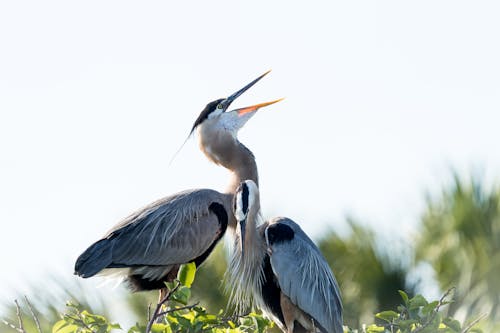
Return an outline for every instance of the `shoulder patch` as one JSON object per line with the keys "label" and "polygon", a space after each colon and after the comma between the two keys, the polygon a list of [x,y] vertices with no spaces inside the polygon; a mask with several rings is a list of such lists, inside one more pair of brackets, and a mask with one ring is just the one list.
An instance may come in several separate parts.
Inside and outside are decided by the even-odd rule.
{"label": "shoulder patch", "polygon": [[267,235],[268,241],[270,245],[279,243],[287,241],[291,241],[294,237],[294,232],[292,228],[285,224],[279,223],[278,223],[270,225],[267,229]]}

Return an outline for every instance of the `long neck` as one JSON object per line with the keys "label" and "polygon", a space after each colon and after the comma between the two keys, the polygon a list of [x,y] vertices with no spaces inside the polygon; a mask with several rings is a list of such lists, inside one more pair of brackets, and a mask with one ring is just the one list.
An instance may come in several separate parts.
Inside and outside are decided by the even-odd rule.
{"label": "long neck", "polygon": [[[224,167],[231,171],[231,176],[229,184],[226,193],[234,193],[242,180],[252,179],[258,186],[258,174],[257,167],[253,153],[233,136],[231,133],[220,131],[210,133],[200,132],[199,140],[200,148],[209,159],[215,163]],[[208,141],[206,138],[210,138]]]}
{"label": "long neck", "polygon": [[231,176],[230,181],[228,185],[227,192],[230,193],[234,193],[241,182],[245,180],[253,180],[258,186],[258,174],[257,165],[253,153],[245,146],[237,140],[235,140],[235,147],[234,152],[231,157],[233,158],[229,166],[224,166],[231,171]]}
{"label": "long neck", "polygon": [[243,255],[244,260],[244,265],[254,268],[257,266],[261,265],[262,260],[265,250],[264,240],[258,232],[258,222],[260,218],[259,211],[260,213],[260,206],[259,202],[255,202],[249,211],[246,224],[245,240],[243,240],[245,244],[244,249],[245,253]]}
{"label": "long neck", "polygon": [[[227,271],[225,275],[227,290],[230,296],[230,303],[234,305],[238,312],[242,312],[246,309],[250,308],[256,302],[260,304],[258,296],[261,294],[263,279],[264,281],[263,263],[266,253],[265,246],[265,242],[257,227],[258,215],[258,211],[250,211],[247,220],[245,235],[244,241],[239,234],[236,236],[234,245]],[[244,252],[241,251],[242,247],[240,242],[244,242]]]}

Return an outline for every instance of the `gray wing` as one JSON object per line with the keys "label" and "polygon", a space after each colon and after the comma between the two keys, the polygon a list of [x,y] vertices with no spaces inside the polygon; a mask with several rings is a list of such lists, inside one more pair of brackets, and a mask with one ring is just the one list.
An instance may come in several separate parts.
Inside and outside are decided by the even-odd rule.
{"label": "gray wing", "polygon": [[[148,266],[163,266],[190,262],[202,255],[220,238],[227,225],[230,208],[230,199],[227,194],[223,194],[213,190],[205,189],[200,189],[181,192],[157,201],[131,215],[111,229],[105,237],[92,245],[78,258],[75,267],[76,274],[85,277],[93,276],[105,268]],[[218,203],[222,210],[214,211],[212,203]],[[225,225],[221,225],[220,219],[225,217]]]}
{"label": "gray wing", "polygon": [[317,247],[295,222],[286,218],[274,218],[266,229],[266,241],[272,252],[270,260],[273,271],[277,278],[282,291],[296,305],[303,311],[310,315],[328,332],[342,333],[342,307],[339,287],[326,261]]}

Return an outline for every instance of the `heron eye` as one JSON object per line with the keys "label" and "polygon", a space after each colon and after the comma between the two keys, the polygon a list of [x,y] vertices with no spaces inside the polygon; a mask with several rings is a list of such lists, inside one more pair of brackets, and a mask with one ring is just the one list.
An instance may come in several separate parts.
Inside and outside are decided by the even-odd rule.
{"label": "heron eye", "polygon": [[223,107],[223,105],[222,104],[218,104],[217,109],[222,109]]}

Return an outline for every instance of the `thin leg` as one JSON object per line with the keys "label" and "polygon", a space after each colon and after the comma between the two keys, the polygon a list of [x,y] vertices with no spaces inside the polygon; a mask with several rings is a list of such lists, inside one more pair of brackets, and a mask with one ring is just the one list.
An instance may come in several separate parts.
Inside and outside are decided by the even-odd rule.
{"label": "thin leg", "polygon": [[280,303],[287,331],[287,333],[293,333],[294,329],[295,313],[295,306],[287,296],[282,293],[281,292],[280,299]]}

